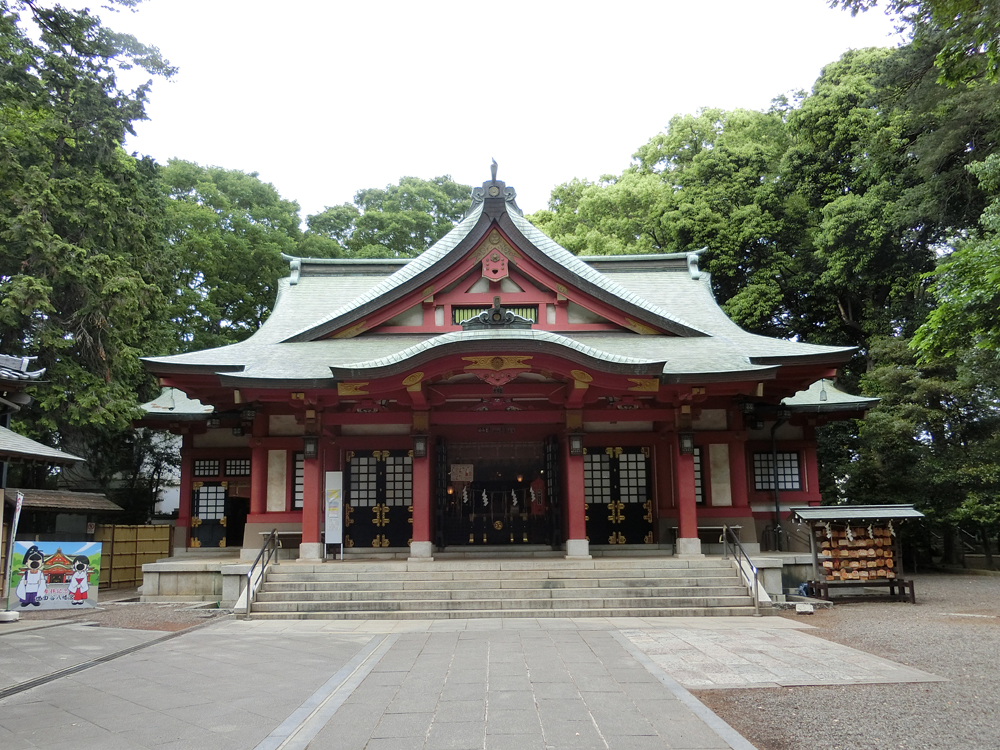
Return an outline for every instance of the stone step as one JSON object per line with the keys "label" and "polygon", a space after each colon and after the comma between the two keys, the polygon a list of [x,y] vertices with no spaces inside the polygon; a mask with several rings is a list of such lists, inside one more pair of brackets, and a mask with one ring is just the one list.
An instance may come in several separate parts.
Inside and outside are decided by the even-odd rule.
{"label": "stone step", "polygon": [[425,598],[413,600],[328,601],[255,602],[253,612],[275,612],[286,611],[299,612],[322,611],[383,611],[432,610],[436,609],[498,611],[513,609],[592,609],[615,610],[642,607],[710,607],[743,606],[752,604],[752,599],[745,594],[741,596],[696,597],[633,597],[611,598],[602,597],[553,599],[494,599],[486,597],[467,600]]}
{"label": "stone step", "polygon": [[621,578],[624,571],[631,579],[640,576],[644,578],[682,578],[724,577],[732,574],[732,566],[718,566],[711,568],[673,569],[650,569],[634,568],[610,570],[575,570],[571,569],[515,570],[462,570],[440,571],[426,570],[404,571],[325,571],[319,572],[287,570],[286,566],[273,566],[268,573],[268,582],[332,582],[414,580],[435,581],[458,580],[524,580],[547,579],[551,580],[570,579],[610,579]]}
{"label": "stone step", "polygon": [[710,598],[724,596],[746,596],[746,588],[739,586],[724,587],[613,588],[597,589],[591,588],[569,589],[488,589],[377,591],[259,591],[256,597],[257,603],[274,602],[324,602],[425,600],[485,600],[599,598],[610,599],[651,597],[658,598]]}
{"label": "stone step", "polygon": [[609,557],[584,560],[550,559],[466,559],[421,561],[409,560],[331,560],[321,563],[303,563],[283,561],[275,565],[275,569],[286,569],[303,572],[320,572],[341,569],[353,572],[430,571],[470,571],[501,570],[505,571],[538,570],[610,570],[626,568],[631,569],[687,569],[721,567],[730,567],[729,561],[713,558],[680,559],[668,557],[633,557],[625,558]]}
{"label": "stone step", "polygon": [[292,620],[307,619],[330,620],[414,620],[495,618],[502,615],[506,619],[621,617],[651,618],[666,617],[745,616],[754,615],[753,605],[710,608],[702,607],[646,607],[616,610],[612,612],[590,609],[533,609],[493,611],[475,610],[421,610],[399,611],[281,612],[253,612],[253,619],[288,619]]}
{"label": "stone step", "polygon": [[494,588],[518,590],[545,589],[620,588],[644,587],[667,588],[736,586],[742,587],[741,579],[733,573],[727,576],[688,578],[643,578],[555,579],[543,578],[499,580],[416,580],[316,582],[293,580],[276,581],[270,578],[261,587],[262,591],[277,592],[346,591],[388,591],[453,590],[481,590],[485,588]]}

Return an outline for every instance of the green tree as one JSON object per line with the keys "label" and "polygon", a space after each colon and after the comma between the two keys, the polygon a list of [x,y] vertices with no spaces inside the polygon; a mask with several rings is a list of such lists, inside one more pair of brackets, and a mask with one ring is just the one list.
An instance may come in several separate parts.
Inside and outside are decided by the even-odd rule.
{"label": "green tree", "polygon": [[843,496],[857,503],[915,503],[944,533],[946,557],[955,562],[959,550],[952,546],[954,529],[962,525],[995,535],[993,515],[1000,510],[1000,365],[994,356],[969,350],[962,359],[918,361],[906,338],[885,338],[873,343],[873,355],[877,365],[862,377],[862,391],[882,399],[878,409],[873,410],[860,426],[858,437],[850,452],[849,461],[839,467]]}
{"label": "green tree", "polygon": [[272,185],[262,182],[257,174],[200,165],[174,158],[162,169],[161,177],[168,200],[165,213],[165,233],[172,251],[177,290],[169,314],[175,330],[175,346],[182,350],[197,350],[242,341],[260,327],[274,305],[278,279],[288,271],[281,254],[299,255],[302,236],[297,203],[283,199]]}
{"label": "green tree", "polygon": [[920,45],[929,37],[943,37],[944,41],[935,52],[935,64],[939,71],[937,77],[940,83],[951,85],[982,79],[990,83],[996,83],[1000,77],[1000,5],[991,0],[830,0],[830,6],[847,8],[855,15],[878,6],[884,6],[887,14],[900,18],[900,31],[909,30],[916,44]]}
{"label": "green tree", "polygon": [[304,248],[315,254],[337,248],[345,257],[412,257],[419,254],[450,231],[463,216],[469,205],[470,187],[456,183],[447,175],[428,180],[403,176],[397,185],[389,185],[383,189],[373,188],[361,190],[355,194],[354,202],[331,207],[307,218],[308,231],[303,242]]}
{"label": "green tree", "polygon": [[932,289],[937,305],[915,336],[914,343],[924,357],[960,358],[970,345],[994,353],[1000,351],[1000,219],[1000,154],[994,153],[984,161],[970,166],[969,170],[979,178],[984,188],[996,197],[982,215],[980,231],[971,231],[969,238],[959,243],[955,251],[945,258],[932,275],[933,283]]}
{"label": "green tree", "polygon": [[113,33],[89,13],[30,1],[0,2],[0,352],[38,357],[38,365],[47,369],[46,383],[33,389],[34,405],[21,415],[17,428],[56,446],[101,451],[101,437],[121,433],[137,414],[137,397],[149,397],[153,384],[140,365],[137,356],[161,348],[165,331],[164,314],[172,280],[163,260],[163,199],[153,161],[127,155],[121,145],[133,122],[142,119],[149,84],[124,92],[116,81],[119,70],[138,66],[153,75],[168,76],[174,71],[155,48],[144,46],[131,36]]}

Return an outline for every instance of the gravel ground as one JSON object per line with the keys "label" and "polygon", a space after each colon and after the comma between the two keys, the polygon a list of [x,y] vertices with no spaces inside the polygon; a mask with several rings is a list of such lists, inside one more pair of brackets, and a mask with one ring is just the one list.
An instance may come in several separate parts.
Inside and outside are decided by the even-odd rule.
{"label": "gravel ground", "polygon": [[228,614],[228,610],[209,608],[192,603],[138,603],[139,592],[135,589],[100,590],[98,607],[81,610],[66,609],[42,611],[32,611],[20,610],[20,620],[27,622],[53,620],[77,620],[97,623],[100,627],[169,631],[176,631],[204,623],[207,619]]}
{"label": "gravel ground", "polygon": [[866,748],[946,748],[950,750],[997,750],[1000,746],[1000,576],[943,574],[914,575],[917,604],[886,602],[840,604],[811,616],[807,621],[818,628],[808,633],[947,678],[948,682],[936,683],[693,691],[701,700],[761,750],[858,750]]}

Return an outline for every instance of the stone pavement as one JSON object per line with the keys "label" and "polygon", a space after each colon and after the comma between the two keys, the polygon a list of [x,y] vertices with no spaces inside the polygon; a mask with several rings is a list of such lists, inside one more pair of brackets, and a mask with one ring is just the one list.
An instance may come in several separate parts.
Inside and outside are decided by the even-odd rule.
{"label": "stone pavement", "polygon": [[[679,682],[693,687],[917,681],[937,678],[809,635],[806,624],[784,618],[668,618],[500,619],[420,621],[221,621],[0,700],[0,746],[5,750],[44,747],[48,750],[210,748],[408,750],[535,748],[752,750],[752,746],[696,699]],[[30,664],[29,672],[106,653],[134,640],[163,634],[65,625],[34,630],[0,631],[0,660],[6,685],[23,681],[20,663]]]}

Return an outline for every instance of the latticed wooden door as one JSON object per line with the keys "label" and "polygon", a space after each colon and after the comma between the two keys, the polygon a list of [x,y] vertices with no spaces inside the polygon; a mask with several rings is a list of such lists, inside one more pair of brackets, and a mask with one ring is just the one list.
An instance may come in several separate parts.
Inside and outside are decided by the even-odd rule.
{"label": "latticed wooden door", "polygon": [[643,447],[616,447],[588,448],[584,460],[587,539],[593,544],[652,544],[654,540],[653,527],[654,519],[649,468],[649,448]]}
{"label": "latticed wooden door", "polygon": [[193,493],[190,547],[226,547],[226,506],[228,482],[194,482]]}
{"label": "latticed wooden door", "polygon": [[347,456],[347,492],[344,521],[346,546],[397,547],[407,547],[412,539],[412,451],[387,451],[349,452]]}

